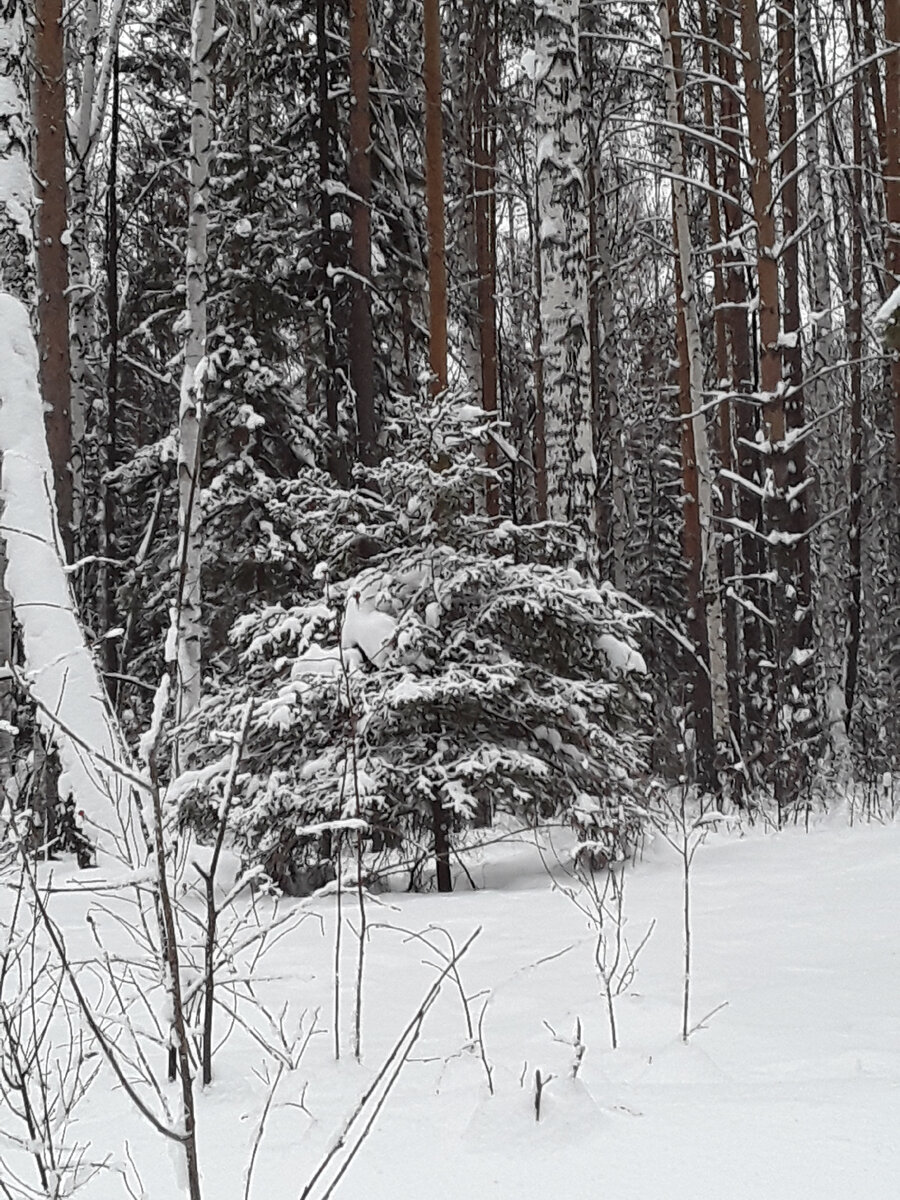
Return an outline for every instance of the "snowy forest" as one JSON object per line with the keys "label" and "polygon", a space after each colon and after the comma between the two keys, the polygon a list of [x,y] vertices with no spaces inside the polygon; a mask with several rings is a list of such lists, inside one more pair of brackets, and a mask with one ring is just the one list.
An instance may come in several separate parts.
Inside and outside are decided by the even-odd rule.
{"label": "snowy forest", "polygon": [[[424,1093],[476,1157],[506,1146],[506,1166],[451,1167],[443,1197],[458,1200],[474,1178],[500,1200],[543,1197],[560,1170],[573,1200],[597,1181],[566,1166],[571,1149],[650,1104],[632,1073],[660,1058],[666,1083],[694,1099],[726,1077],[694,1036],[732,1038],[732,1078],[761,1082],[755,1046],[732,1005],[746,983],[722,933],[708,938],[711,986],[695,997],[698,927],[726,912],[747,943],[757,936],[737,898],[752,878],[745,842],[800,913],[816,898],[862,987],[899,994],[896,963],[878,977],[853,931],[870,907],[900,904],[900,456],[900,0],[72,0],[0,0],[0,1197],[301,1197],[418,1195],[457,1143],[427,1142],[396,1189],[390,1172]],[[892,1197],[900,1159],[864,1141],[900,1114],[879,1088],[900,1063],[899,1042],[861,1103],[856,1151],[876,1175],[867,1200]],[[725,1120],[721,1158],[686,1196],[802,1198],[786,1148],[773,1183],[738,1168]],[[839,904],[827,888],[849,856],[861,867],[875,853],[872,895]],[[749,903],[785,955],[804,957],[807,936],[780,931],[777,899]],[[537,1036],[514,1013],[490,1048],[491,1016],[518,989],[537,1004]],[[820,997],[804,1062],[819,1063],[834,1032]],[[683,1194],[645,1165],[638,1200]],[[669,1000],[651,1015],[636,1000],[641,971]],[[580,1066],[603,1051],[616,1102]],[[805,1165],[830,1181],[807,1194],[833,1195],[837,1159]],[[761,1105],[742,1096],[730,1120],[754,1128]],[[623,1163],[644,1146],[639,1132],[616,1133]],[[681,1144],[674,1104],[653,1135]],[[771,1012],[791,1011],[795,993],[772,987]],[[432,1008],[454,1048],[427,1041]],[[526,982],[568,951],[553,984]],[[535,1124],[554,1138],[529,1168]],[[780,1045],[768,1068],[794,1080]],[[824,942],[809,970],[833,970]],[[677,1049],[650,1053],[663,1028]]]}

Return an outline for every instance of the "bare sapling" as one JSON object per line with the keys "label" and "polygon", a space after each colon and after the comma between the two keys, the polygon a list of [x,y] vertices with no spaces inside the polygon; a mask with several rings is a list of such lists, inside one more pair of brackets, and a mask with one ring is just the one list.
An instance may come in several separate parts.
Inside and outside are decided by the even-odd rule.
{"label": "bare sapling", "polygon": [[627,934],[627,920],[625,902],[625,862],[610,860],[606,851],[593,842],[583,842],[576,846],[570,863],[564,863],[557,855],[557,866],[571,882],[561,883],[545,861],[555,889],[561,892],[584,916],[593,934],[594,948],[594,962],[606,1005],[611,1048],[616,1050],[621,1042],[615,1001],[633,985],[638,959],[653,933],[656,921],[652,920],[636,944],[630,944]]}
{"label": "bare sapling", "polygon": [[[651,810],[653,823],[665,840],[677,853],[681,867],[681,895],[683,950],[683,973],[681,1039],[686,1043],[694,1032],[703,1027],[708,1016],[692,1027],[690,1021],[693,953],[692,902],[692,869],[695,856],[711,825],[729,821],[729,816],[715,808],[694,812],[690,803],[689,789],[685,781],[677,790],[677,800],[660,788]],[[712,1011],[719,1011],[723,1004]]]}
{"label": "bare sapling", "polygon": [[[443,1060],[445,1064],[452,1059],[476,1053],[482,1065],[489,1093],[494,1095],[493,1070],[487,1056],[484,1038],[484,1021],[491,994],[487,995],[476,1021],[473,1017],[472,1002],[485,993],[469,994],[465,989],[458,967],[460,955],[455,941],[450,932],[442,927],[431,925],[421,931],[412,931],[391,923],[370,923],[369,930],[374,931],[379,929],[402,934],[405,942],[420,942],[435,956],[435,960],[423,959],[424,964],[447,976],[452,982],[460,1000],[466,1028],[466,1040],[457,1051]],[[446,938],[447,945],[446,949],[439,944],[438,938]]]}
{"label": "bare sapling", "polygon": [[205,900],[206,921],[204,955],[204,981],[202,1039],[202,1081],[205,1087],[212,1082],[213,1022],[215,994],[215,975],[218,914],[215,895],[216,876],[224,843],[229,814],[232,806],[239,767],[252,717],[253,705],[252,699],[246,704],[238,731],[234,738],[228,771],[219,808],[217,832],[209,867],[204,870],[198,863],[193,864],[203,880]]}
{"label": "bare sapling", "polygon": [[[180,970],[180,958],[173,901],[168,879],[168,869],[164,830],[163,807],[158,773],[157,752],[161,730],[160,722],[156,729],[156,736],[145,742],[147,765],[150,783],[151,818],[155,856],[155,882],[164,946],[166,985],[169,996],[172,1045],[176,1058],[181,1087],[182,1109],[183,1147],[188,1181],[190,1200],[200,1200],[201,1194],[196,1139],[196,1120],[189,1044]],[[169,679],[167,675],[160,687],[154,707],[155,718],[164,709],[168,694]]]}
{"label": "bare sapling", "polygon": [[302,1190],[299,1200],[329,1200],[367,1138],[421,1035],[425,1019],[442,991],[444,985],[481,932],[479,926],[463,944],[434,982],[395,1042],[372,1082],[362,1094],[330,1147]]}
{"label": "bare sapling", "polygon": [[69,1138],[77,1107],[96,1078],[100,1064],[89,1055],[90,1045],[63,990],[64,977],[49,947],[40,939],[40,919],[28,902],[26,875],[13,867],[4,874],[8,917],[0,921],[0,1141],[5,1148],[0,1156],[0,1193],[8,1199],[41,1196],[49,1200],[72,1196],[104,1168],[104,1163],[91,1161],[86,1147]]}

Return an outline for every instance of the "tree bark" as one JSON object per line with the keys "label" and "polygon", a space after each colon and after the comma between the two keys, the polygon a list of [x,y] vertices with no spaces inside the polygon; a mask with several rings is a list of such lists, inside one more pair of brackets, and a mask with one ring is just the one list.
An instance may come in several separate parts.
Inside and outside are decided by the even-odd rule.
{"label": "tree bark", "polygon": [[45,419],[61,533],[67,555],[71,560],[73,544],[73,496],[71,462],[72,437],[69,338],[66,153],[66,100],[62,0],[35,0],[34,48],[35,60],[34,85],[35,158],[34,163],[38,198],[36,232],[38,284],[38,337],[41,391],[46,408]]}
{"label": "tree bark", "polygon": [[[764,450],[771,465],[765,500],[766,538],[774,580],[773,614],[775,619],[774,708],[769,729],[769,745],[774,774],[774,792],[780,821],[789,807],[803,799],[809,783],[806,740],[813,718],[812,697],[806,687],[806,668],[812,652],[803,633],[808,605],[800,546],[806,535],[792,521],[792,507],[804,494],[806,479],[791,472],[796,460],[786,439],[789,430],[782,365],[781,297],[779,291],[780,252],[773,200],[772,158],[761,72],[762,57],[756,0],[741,0],[741,25],[753,210],[757,229],[757,273],[759,298],[760,377],[766,438]],[[803,619],[799,629],[794,617],[799,609]],[[794,690],[798,675],[804,690]]]}
{"label": "tree bark", "polygon": [[[442,93],[441,36],[439,0],[424,0],[424,23],[425,146],[429,303],[429,354],[432,396],[440,396],[448,387],[447,337],[448,307],[445,238]],[[449,892],[452,888],[449,862],[448,817],[440,799],[436,797],[431,804],[437,884],[439,892]]]}
{"label": "tree bark", "polygon": [[425,163],[426,213],[428,254],[429,350],[432,395],[439,395],[447,390],[448,383],[447,365],[448,351],[447,335],[448,305],[445,233],[442,91],[440,0],[424,0]]}
{"label": "tree bark", "polygon": [[560,0],[552,6],[538,2],[535,12],[535,116],[537,140],[537,213],[541,279],[540,319],[544,430],[548,517],[571,526],[581,539],[584,560],[590,570],[596,570],[598,551],[596,532],[596,468],[593,446],[589,321],[588,220],[579,45],[579,0]]}
{"label": "tree bark", "polygon": [[659,15],[665,76],[676,265],[680,397],[684,498],[684,545],[688,568],[688,598],[692,631],[700,660],[694,672],[693,699],[698,783],[706,790],[717,789],[716,761],[728,744],[729,712],[726,653],[722,617],[717,542],[713,525],[712,470],[703,405],[703,351],[698,313],[685,174],[686,166],[682,137],[684,75],[682,61],[678,0],[660,0]]}
{"label": "tree bark", "polygon": [[[189,167],[189,211],[187,241],[187,336],[180,398],[178,463],[180,552],[176,611],[177,629],[177,685],[175,702],[176,724],[180,726],[198,705],[201,693],[202,620],[201,599],[201,519],[200,490],[202,409],[206,367],[207,323],[207,256],[208,206],[212,132],[211,119],[212,93],[211,57],[215,15],[215,0],[191,0],[191,121]],[[183,767],[180,753],[176,749],[176,770]]]}
{"label": "tree bark", "polygon": [[[499,33],[497,5],[484,0],[474,0],[472,35],[474,46],[474,111],[472,119],[472,173],[474,229],[477,282],[478,342],[481,384],[480,405],[490,417],[495,417],[498,409],[498,381],[496,291],[496,121],[495,110],[498,80]],[[490,477],[485,484],[485,507],[488,518],[495,519],[500,515],[500,490],[498,481]],[[486,467],[495,472],[498,465],[497,444],[490,439],[485,452]]]}
{"label": "tree bark", "polygon": [[[886,49],[885,62],[885,94],[884,182],[886,215],[886,266],[891,288],[900,287],[900,4],[885,0],[884,32]],[[900,354],[894,351],[892,364],[894,456],[894,482],[900,499]]]}
{"label": "tree bark", "polygon": [[351,193],[351,247],[349,359],[350,384],[354,394],[357,420],[357,452],[361,462],[370,466],[375,461],[376,439],[373,332],[371,302],[371,205],[369,16],[367,0],[350,0],[350,62],[349,185]]}

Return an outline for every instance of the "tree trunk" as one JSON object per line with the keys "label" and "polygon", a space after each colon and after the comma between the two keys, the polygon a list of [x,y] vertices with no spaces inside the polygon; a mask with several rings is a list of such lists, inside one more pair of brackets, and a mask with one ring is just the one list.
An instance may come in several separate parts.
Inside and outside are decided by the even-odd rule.
{"label": "tree trunk", "polygon": [[[119,385],[119,297],[118,274],[119,242],[118,207],[118,156],[120,123],[119,102],[119,60],[117,47],[114,53],[111,128],[109,141],[106,203],[106,285],[108,350],[106,384],[106,427],[104,433],[105,470],[110,473],[117,464]],[[115,585],[111,560],[116,557],[116,527],[115,489],[103,480],[101,484],[103,513],[100,528],[99,546],[102,559],[98,571],[100,599],[100,621],[102,633],[107,634],[117,625]],[[118,668],[116,640],[106,635],[102,641],[103,662],[107,677],[107,686],[114,703],[118,692]]]}
{"label": "tree trunk", "polygon": [[356,405],[358,458],[368,466],[375,462],[376,433],[374,382],[374,356],[371,299],[371,206],[369,17],[367,0],[350,0],[350,86],[349,163],[348,180],[352,198],[351,202],[352,224],[350,262],[351,266],[350,283],[351,296],[349,350],[349,374]]}
{"label": "tree trunk", "polygon": [[698,782],[706,790],[717,788],[716,759],[728,743],[729,711],[726,656],[722,619],[717,544],[713,526],[712,470],[703,405],[704,366],[689,223],[685,157],[680,128],[684,124],[682,97],[684,82],[677,0],[660,0],[659,13],[665,75],[676,264],[676,308],[678,313],[684,506],[684,545],[688,568],[688,594],[692,631],[700,660],[694,672],[693,695]]}
{"label": "tree trunk", "polygon": [[[448,384],[447,343],[447,284],[445,242],[442,94],[441,40],[439,0],[424,0],[424,58],[426,183],[429,302],[429,351],[432,395],[438,396],[445,392]],[[449,892],[452,888],[449,864],[448,833],[448,817],[440,799],[436,797],[431,803],[437,885],[440,892]]]}
{"label": "tree trunk", "polygon": [[[474,111],[472,117],[472,171],[474,231],[477,280],[478,340],[481,384],[480,405],[490,417],[496,416],[498,407],[498,381],[496,293],[496,117],[495,110],[498,81],[499,30],[497,4],[484,0],[474,0],[472,39],[474,43]],[[500,483],[490,478],[485,486],[485,507],[488,518],[496,519],[500,512]],[[486,449],[486,465],[491,471],[498,468],[497,444],[491,439]]]}
{"label": "tree trunk", "polygon": [[38,200],[36,230],[38,286],[38,337],[41,391],[46,408],[45,418],[62,539],[69,559],[73,552],[73,500],[71,462],[71,398],[69,341],[66,152],[66,102],[62,0],[35,0],[34,17],[34,72],[35,170]]}
{"label": "tree trunk", "polygon": [[[805,795],[808,784],[807,739],[813,716],[805,675],[811,652],[803,631],[809,602],[799,546],[806,536],[793,525],[792,508],[805,492],[806,480],[790,471],[797,461],[790,452],[782,364],[781,300],[779,293],[779,246],[773,202],[771,142],[767,122],[761,74],[762,58],[756,0],[741,0],[741,21],[753,209],[757,230],[757,273],[759,297],[760,375],[766,438],[765,452],[771,464],[771,478],[766,490],[766,539],[770,553],[770,568],[775,575],[773,605],[775,625],[774,706],[769,733],[774,772],[774,789],[779,818]],[[799,676],[804,691],[796,692],[793,685]],[[798,608],[803,618],[800,629],[794,620]],[[788,206],[787,221],[792,219]]]}
{"label": "tree trunk", "polygon": [[[731,386],[726,299],[726,264],[721,206],[718,156],[715,144],[711,140],[707,146],[707,175],[710,188],[708,195],[710,234],[713,245],[716,386],[723,394],[718,407],[718,452],[722,472],[718,481],[721,519],[726,526],[735,516],[734,453],[732,434],[732,397],[727,394]],[[722,607],[732,743],[741,747],[741,673],[739,631],[736,605],[723,603]],[[704,123],[710,139],[717,135],[713,80],[712,49],[714,45],[706,0],[700,0],[701,62],[705,79],[703,89]],[[735,537],[730,532],[718,540],[722,580],[732,580],[736,574],[737,562]]]}
{"label": "tree trunk", "polygon": [[424,0],[425,163],[426,213],[428,253],[429,331],[429,354],[432,394],[438,395],[445,392],[448,384],[447,365],[448,348],[447,337],[448,305],[445,235],[442,86],[440,7],[439,0]]}
{"label": "tree trunk", "polygon": [[[36,280],[32,238],[34,199],[28,154],[31,125],[27,71],[28,50],[25,0],[9,0],[0,10],[0,177],[5,183],[0,199],[0,290],[16,298],[32,310],[36,301]],[[0,536],[0,666],[13,660],[13,604],[7,586],[7,542]],[[0,788],[6,783],[11,773],[13,740],[7,726],[13,723],[15,704],[13,683],[4,673],[0,678],[0,719],[9,724],[0,728]],[[0,486],[2,482],[3,462],[0,458]],[[6,515],[0,501],[0,520]]]}
{"label": "tree trunk", "polygon": [[582,552],[589,569],[596,570],[598,550],[596,534],[596,467],[593,450],[590,346],[589,342],[588,197],[586,192],[579,43],[579,0],[560,0],[552,6],[537,3],[535,19],[535,116],[537,140],[537,213],[541,277],[540,321],[544,431],[546,454],[547,509],[550,519],[569,524],[583,542]]}
{"label": "tree trunk", "polygon": [[[884,175],[886,218],[886,264],[890,287],[900,287],[900,5],[892,0],[885,0],[884,24],[886,48],[885,63],[885,122]],[[893,461],[898,500],[900,500],[900,353],[894,351],[892,364],[894,454]]]}
{"label": "tree trunk", "polygon": [[328,458],[330,472],[342,487],[349,481],[349,465],[345,448],[342,443],[339,418],[340,374],[338,367],[336,282],[329,274],[329,268],[335,265],[334,240],[332,226],[332,168],[331,153],[333,133],[336,121],[332,92],[329,45],[328,0],[316,0],[316,33],[318,112],[319,214],[321,237],[320,279],[329,301],[324,306],[323,329],[323,361],[320,369],[321,387],[325,397],[326,421],[331,439]]}
{"label": "tree trunk", "polygon": [[[848,540],[848,564],[849,586],[843,701],[845,731],[849,736],[858,687],[862,618],[862,529],[863,405],[863,255],[862,232],[857,222],[851,222],[850,249],[851,293],[847,307],[848,351],[851,387]],[[852,98],[853,164],[850,182],[854,206],[862,206],[863,130],[863,81],[857,73],[854,77]],[[854,25],[858,22],[858,4],[853,0],[851,11]]]}
{"label": "tree trunk", "polygon": [[735,46],[736,32],[734,13],[728,2],[718,5],[717,33],[720,85],[721,140],[728,150],[723,156],[722,190],[725,195],[722,211],[726,249],[724,255],[727,325],[731,359],[737,478],[736,515],[740,524],[734,535],[740,550],[734,578],[729,589],[736,612],[740,612],[740,640],[744,662],[741,685],[743,726],[741,743],[745,763],[752,763],[762,752],[766,686],[769,681],[762,668],[766,643],[765,611],[766,603],[761,577],[764,565],[761,543],[756,531],[761,525],[760,487],[761,475],[756,446],[759,413],[752,397],[755,386],[748,323],[747,264],[743,244],[745,222],[740,164],[744,151]]}
{"label": "tree trunk", "polygon": [[[202,616],[201,605],[201,524],[200,495],[202,399],[205,385],[207,330],[207,245],[209,181],[212,133],[211,120],[212,90],[211,62],[212,40],[215,23],[215,0],[193,0],[191,27],[191,122],[189,168],[189,219],[187,237],[187,335],[180,401],[178,465],[180,538],[177,618],[177,657],[176,722],[179,727],[198,705],[201,693]],[[184,766],[176,749],[176,771]]]}

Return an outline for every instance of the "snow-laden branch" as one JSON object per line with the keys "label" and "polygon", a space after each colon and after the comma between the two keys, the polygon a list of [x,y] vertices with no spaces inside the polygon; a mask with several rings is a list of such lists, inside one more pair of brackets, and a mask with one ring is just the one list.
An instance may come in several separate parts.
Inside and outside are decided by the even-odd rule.
{"label": "snow-laden branch", "polygon": [[60,793],[71,793],[93,827],[111,831],[116,839],[130,825],[126,781],[111,764],[125,762],[124,746],[95,664],[80,626],[62,557],[53,494],[52,474],[44,427],[43,406],[38,385],[38,357],[25,307],[10,295],[0,291],[0,455],[3,461],[0,494],[8,559],[6,582],[22,630],[25,653],[25,679],[44,713],[40,720],[58,749],[62,768]]}

